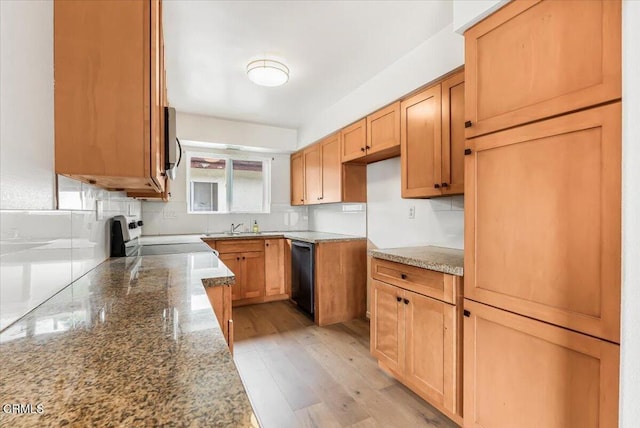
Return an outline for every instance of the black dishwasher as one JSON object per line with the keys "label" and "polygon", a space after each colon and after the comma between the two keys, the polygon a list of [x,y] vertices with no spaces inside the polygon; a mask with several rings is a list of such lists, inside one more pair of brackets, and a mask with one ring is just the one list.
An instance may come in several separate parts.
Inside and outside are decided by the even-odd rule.
{"label": "black dishwasher", "polygon": [[291,285],[292,291],[292,299],[300,309],[312,318],[314,315],[314,282],[315,278],[314,259],[314,244],[300,241],[292,241],[291,258],[292,281]]}

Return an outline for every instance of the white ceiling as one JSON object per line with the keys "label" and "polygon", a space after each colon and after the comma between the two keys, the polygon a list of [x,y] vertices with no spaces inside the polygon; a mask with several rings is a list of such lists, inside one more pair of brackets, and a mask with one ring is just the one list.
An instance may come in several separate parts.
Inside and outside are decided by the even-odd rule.
{"label": "white ceiling", "polygon": [[[452,7],[449,1],[187,1],[170,0],[163,2],[163,17],[168,94],[169,101],[178,111],[291,128],[298,128],[320,111],[336,102],[450,23],[452,19]],[[291,69],[289,82],[281,87],[271,88],[259,87],[246,78],[246,64],[264,55],[284,62]]]}

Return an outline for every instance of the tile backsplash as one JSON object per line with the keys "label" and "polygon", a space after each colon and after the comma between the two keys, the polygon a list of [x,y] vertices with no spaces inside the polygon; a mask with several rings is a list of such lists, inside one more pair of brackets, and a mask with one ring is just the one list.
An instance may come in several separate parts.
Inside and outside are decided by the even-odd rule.
{"label": "tile backsplash", "polygon": [[185,202],[178,201],[165,203],[159,202],[144,202],[142,209],[142,218],[144,222],[143,235],[159,235],[209,233],[225,232],[230,229],[231,224],[243,223],[239,230],[244,231],[249,231],[256,220],[261,231],[300,231],[309,229],[308,208],[292,206],[288,204],[271,204],[271,213],[249,214],[188,214]]}
{"label": "tile backsplash", "polygon": [[109,257],[110,233],[110,218],[120,214],[140,216],[141,202],[128,198],[121,192],[110,192],[63,177],[58,177],[58,210],[0,210],[0,330],[43,302],[73,281],[79,278]]}

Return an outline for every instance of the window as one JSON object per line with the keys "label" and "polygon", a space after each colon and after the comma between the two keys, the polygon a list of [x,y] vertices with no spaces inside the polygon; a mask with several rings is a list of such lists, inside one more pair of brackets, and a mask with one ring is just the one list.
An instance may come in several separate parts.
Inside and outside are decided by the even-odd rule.
{"label": "window", "polygon": [[188,153],[187,189],[189,205],[188,209],[189,213],[222,213],[241,212],[250,213],[269,212],[270,206],[270,159],[238,156],[231,157],[210,153],[194,153]]}

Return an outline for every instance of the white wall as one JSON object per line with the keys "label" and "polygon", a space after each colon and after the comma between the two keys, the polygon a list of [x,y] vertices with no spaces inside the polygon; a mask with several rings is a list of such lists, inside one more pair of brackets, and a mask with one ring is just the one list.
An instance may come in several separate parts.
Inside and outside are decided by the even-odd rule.
{"label": "white wall", "polygon": [[640,310],[640,217],[640,121],[640,53],[637,42],[640,38],[640,1],[623,1],[623,193],[623,244],[621,357],[620,390],[621,394],[620,409],[620,426],[624,428],[637,427],[640,419]]}
{"label": "white wall", "polygon": [[0,1],[0,90],[0,209],[54,209],[54,189],[53,103],[53,1]]}
{"label": "white wall", "polygon": [[[157,202],[142,202],[142,217],[145,224],[144,229],[144,235],[188,234],[223,232],[229,230],[231,224],[244,223],[243,228],[248,228],[254,220],[258,221],[260,229],[264,231],[283,230],[308,230],[308,211],[306,207],[290,207],[290,158],[288,154],[272,154],[258,153],[252,155],[272,158],[271,165],[271,213],[267,214],[187,214],[186,158],[185,163],[178,168],[176,179],[171,182],[171,199],[169,203]],[[185,146],[185,150],[198,152],[223,153],[235,156],[248,156],[247,152],[231,151],[217,151],[200,147]]]}
{"label": "white wall", "polygon": [[508,0],[453,0],[453,30],[460,34],[498,9],[510,1]]}
{"label": "white wall", "polygon": [[346,203],[344,204],[337,204],[315,205],[309,206],[309,229],[320,232],[335,233],[358,236],[366,236],[366,204],[362,203]]}
{"label": "white wall", "polygon": [[[368,165],[367,170],[367,236],[372,245],[379,248],[388,248],[405,246],[434,245],[462,249],[464,244],[464,204],[462,196],[446,197],[427,199],[401,199],[400,158],[394,158]],[[415,219],[409,219],[409,207],[415,207]]]}
{"label": "white wall", "polygon": [[[5,327],[102,262],[109,256],[109,217],[119,214],[140,213],[140,203],[127,198],[124,194],[109,192],[62,177],[59,182],[60,192],[60,210],[55,210],[53,79],[53,3],[49,1],[12,1],[0,0],[0,7],[0,103],[0,279],[0,330]],[[97,200],[102,201],[103,216],[99,219],[96,210]]]}
{"label": "white wall", "polygon": [[304,147],[391,102],[463,64],[464,60],[464,40],[462,36],[452,31],[452,25],[449,25],[355,90],[330,107],[319,113],[312,122],[306,123],[301,127],[298,133],[298,148]]}
{"label": "white wall", "polygon": [[229,120],[206,116],[189,114],[178,112],[176,118],[177,135],[179,139],[211,143],[267,149],[283,152],[295,151],[297,140],[297,131],[293,129]]}

